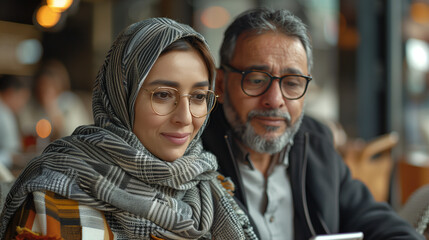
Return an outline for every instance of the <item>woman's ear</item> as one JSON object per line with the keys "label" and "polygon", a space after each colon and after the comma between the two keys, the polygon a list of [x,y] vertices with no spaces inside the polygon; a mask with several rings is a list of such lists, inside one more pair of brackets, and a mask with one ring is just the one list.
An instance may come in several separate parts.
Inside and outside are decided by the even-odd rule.
{"label": "woman's ear", "polygon": [[224,77],[225,71],[221,69],[217,69],[216,77],[215,92],[217,96],[218,94],[218,102],[223,104],[224,91],[225,87],[226,81],[224,81]]}

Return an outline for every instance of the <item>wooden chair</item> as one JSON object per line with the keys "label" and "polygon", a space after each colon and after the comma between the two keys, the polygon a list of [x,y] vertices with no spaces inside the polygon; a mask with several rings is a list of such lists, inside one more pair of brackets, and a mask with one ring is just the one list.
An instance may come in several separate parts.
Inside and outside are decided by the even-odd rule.
{"label": "wooden chair", "polygon": [[392,150],[397,144],[399,140],[398,134],[392,132],[378,137],[368,142],[365,142],[361,140],[355,140],[350,142],[340,150],[346,163],[350,169],[353,177],[362,181],[369,189],[377,201],[387,201],[389,193],[391,175],[394,162],[391,154]]}

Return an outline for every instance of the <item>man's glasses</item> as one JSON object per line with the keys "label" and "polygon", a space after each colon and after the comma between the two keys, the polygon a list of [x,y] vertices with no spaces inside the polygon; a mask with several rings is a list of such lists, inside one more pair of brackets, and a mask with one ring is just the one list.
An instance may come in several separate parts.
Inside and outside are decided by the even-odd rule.
{"label": "man's glasses", "polygon": [[295,100],[301,98],[305,93],[308,87],[308,83],[312,80],[312,76],[307,76],[294,74],[290,74],[279,77],[273,76],[267,72],[256,70],[252,70],[242,71],[235,68],[227,64],[223,64],[222,67],[225,71],[240,73],[242,76],[241,83],[241,87],[244,93],[249,96],[256,97],[264,94],[270,87],[274,79],[279,79],[279,84],[283,97],[290,100]]}
{"label": "man's glasses", "polygon": [[217,96],[215,95],[214,91],[210,90],[200,90],[202,89],[195,90],[189,94],[185,94],[181,95],[177,89],[169,87],[158,87],[153,90],[142,89],[151,94],[151,107],[155,113],[162,116],[167,115],[171,113],[176,109],[181,97],[188,97],[189,101],[189,107],[191,115],[198,118],[205,116],[211,112],[215,104]]}

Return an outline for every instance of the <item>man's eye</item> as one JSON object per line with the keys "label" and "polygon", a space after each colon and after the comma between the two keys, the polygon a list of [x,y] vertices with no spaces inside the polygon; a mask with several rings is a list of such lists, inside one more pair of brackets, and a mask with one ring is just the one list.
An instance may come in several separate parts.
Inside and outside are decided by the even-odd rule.
{"label": "man's eye", "polygon": [[245,87],[245,88],[252,89],[258,89],[266,85],[269,80],[262,78],[248,78],[243,82]]}
{"label": "man's eye", "polygon": [[268,81],[269,83],[269,76],[266,75],[266,74],[259,72],[251,72],[247,74],[244,80],[244,84],[250,87],[259,87],[264,86]]}
{"label": "man's eye", "polygon": [[264,79],[249,79],[249,83],[253,84],[258,85],[262,84],[266,82]]}
{"label": "man's eye", "polygon": [[288,87],[295,87],[299,86],[299,83],[297,82],[291,81],[287,81],[286,84]]}
{"label": "man's eye", "polygon": [[288,77],[283,80],[283,86],[285,87],[292,88],[296,88],[303,87],[305,80],[306,79],[302,79],[299,77]]}

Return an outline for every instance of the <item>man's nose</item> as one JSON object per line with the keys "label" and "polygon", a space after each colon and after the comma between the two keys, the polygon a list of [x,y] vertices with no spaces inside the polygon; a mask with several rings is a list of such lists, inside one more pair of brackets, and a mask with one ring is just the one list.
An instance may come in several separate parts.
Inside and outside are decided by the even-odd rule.
{"label": "man's nose", "polygon": [[280,108],[285,104],[285,100],[282,93],[279,83],[280,79],[274,79],[271,85],[267,91],[262,95],[262,102],[263,106],[267,108],[274,109]]}

